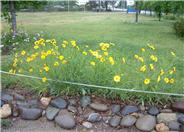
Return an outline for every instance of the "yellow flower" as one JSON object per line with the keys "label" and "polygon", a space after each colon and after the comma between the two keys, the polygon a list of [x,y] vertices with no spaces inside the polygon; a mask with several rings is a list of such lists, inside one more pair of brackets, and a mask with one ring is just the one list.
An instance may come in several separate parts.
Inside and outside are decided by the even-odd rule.
{"label": "yellow flower", "polygon": [[43,79],[42,77],[42,82],[46,82],[47,78],[45,76]]}
{"label": "yellow flower", "polygon": [[75,47],[76,45],[75,41],[71,41],[72,46]]}
{"label": "yellow flower", "polygon": [[51,54],[51,50],[48,50],[47,53],[48,55]]}
{"label": "yellow flower", "polygon": [[157,57],[154,58],[155,62],[159,61],[158,60]]}
{"label": "yellow flower", "polygon": [[173,71],[176,71],[176,67],[173,67]]}
{"label": "yellow flower", "polygon": [[15,75],[16,71],[16,70],[14,70],[13,72]]}
{"label": "yellow flower", "polygon": [[167,84],[169,81],[169,79],[168,78],[164,78],[164,80]]}
{"label": "yellow flower", "polygon": [[143,51],[141,52],[145,52],[145,49],[144,48],[140,49]]}
{"label": "yellow flower", "polygon": [[124,74],[120,74],[120,76],[124,76]]}
{"label": "yellow flower", "polygon": [[42,73],[43,72],[40,68],[40,73]]}
{"label": "yellow flower", "polygon": [[23,55],[25,55],[26,52],[24,50],[20,53]]}
{"label": "yellow flower", "polygon": [[109,61],[111,65],[114,65],[114,61],[112,57],[109,57]]}
{"label": "yellow flower", "polygon": [[105,62],[105,58],[101,58],[100,60],[101,62]]}
{"label": "yellow flower", "polygon": [[145,65],[141,67],[140,71],[143,71],[143,73],[146,69],[146,65]]}
{"label": "yellow flower", "polygon": [[55,48],[57,51],[59,47],[57,46],[55,46]]}
{"label": "yellow flower", "polygon": [[47,66],[46,66],[43,68],[45,71],[49,71],[51,69]]}
{"label": "yellow flower", "polygon": [[13,69],[10,69],[9,72],[12,73],[13,73]]}
{"label": "yellow flower", "polygon": [[115,77],[114,75],[114,81],[116,82],[120,82],[120,76],[116,75]]}
{"label": "yellow flower", "polygon": [[76,46],[77,50],[80,50],[79,46]]}
{"label": "yellow flower", "polygon": [[126,61],[124,57],[122,59],[123,63],[126,63]]}
{"label": "yellow flower", "polygon": [[160,76],[158,76],[157,81],[158,82],[160,82]]}
{"label": "yellow flower", "polygon": [[29,62],[34,59],[31,59],[33,58],[28,57],[27,56],[26,61]]}
{"label": "yellow flower", "polygon": [[67,46],[64,44],[62,44],[62,47],[65,48]]}
{"label": "yellow flower", "polygon": [[31,68],[30,67],[29,72],[33,72],[33,69]]}
{"label": "yellow flower", "polygon": [[172,75],[174,71],[172,70],[168,73],[171,75]]}
{"label": "yellow flower", "polygon": [[18,72],[21,73],[22,71],[22,69],[19,69]]}
{"label": "yellow flower", "polygon": [[142,62],[144,62],[144,59],[141,57],[139,57],[139,60]]}
{"label": "yellow flower", "polygon": [[105,51],[108,49],[104,46],[103,45],[101,49]]}
{"label": "yellow flower", "polygon": [[153,70],[154,68],[153,64],[150,64],[150,69]]}
{"label": "yellow flower", "polygon": [[45,59],[45,55],[41,55],[41,59]]}
{"label": "yellow flower", "polygon": [[88,45],[85,45],[86,48],[88,48]]}
{"label": "yellow flower", "polygon": [[15,57],[18,57],[18,53],[17,54],[16,52]]}
{"label": "yellow flower", "polygon": [[175,56],[175,53],[171,51],[171,55],[174,56]]}
{"label": "yellow flower", "polygon": [[161,71],[160,75],[163,75],[164,74],[164,70],[162,68]]}
{"label": "yellow flower", "polygon": [[135,54],[134,57],[137,58],[138,58],[138,55]]}
{"label": "yellow flower", "polygon": [[82,53],[85,55],[87,55],[87,52],[83,51]]}
{"label": "yellow flower", "polygon": [[18,65],[15,63],[12,65],[15,67]]}
{"label": "yellow flower", "polygon": [[23,62],[21,59],[20,63],[22,64]]}
{"label": "yellow flower", "polygon": [[63,59],[62,64],[66,64],[67,62],[68,61],[64,60]]}
{"label": "yellow flower", "polygon": [[55,62],[54,66],[59,66],[59,62]]}
{"label": "yellow flower", "polygon": [[104,55],[108,56],[108,52],[104,52]]}
{"label": "yellow flower", "polygon": [[13,29],[9,30],[12,32],[13,32]]}
{"label": "yellow flower", "polygon": [[91,62],[91,65],[94,66],[96,65],[95,62]]}
{"label": "yellow flower", "polygon": [[114,43],[110,43],[110,45],[114,46],[115,44]]}
{"label": "yellow flower", "polygon": [[174,83],[174,79],[172,77],[170,80],[170,83]]}
{"label": "yellow flower", "polygon": [[145,79],[144,83],[146,84],[146,85],[150,83],[150,79]]}
{"label": "yellow flower", "polygon": [[68,44],[68,42],[67,41],[63,41],[64,44]]}
{"label": "yellow flower", "polygon": [[14,63],[17,63],[18,61],[18,59],[16,57],[14,60]]}
{"label": "yellow flower", "polygon": [[40,46],[36,45],[35,44],[34,49],[38,49],[39,47]]}
{"label": "yellow flower", "polygon": [[154,60],[155,58],[153,54],[152,56],[151,54],[150,59]]}
{"label": "yellow flower", "polygon": [[60,56],[59,58],[60,60],[64,59],[64,56]]}

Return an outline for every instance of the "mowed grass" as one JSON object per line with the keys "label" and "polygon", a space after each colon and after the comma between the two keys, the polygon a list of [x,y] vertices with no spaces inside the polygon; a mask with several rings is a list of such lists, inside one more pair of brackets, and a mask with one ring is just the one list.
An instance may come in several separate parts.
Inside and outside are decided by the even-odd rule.
{"label": "mowed grass", "polygon": [[[112,52],[114,56],[119,58],[126,57],[132,59],[135,54],[140,54],[142,46],[145,48],[147,43],[155,46],[156,50],[154,51],[154,55],[159,56],[158,60],[162,60],[163,67],[167,67],[171,68],[171,62],[169,58],[170,51],[174,51],[178,60],[174,62],[177,69],[176,81],[177,85],[174,86],[174,89],[170,90],[166,89],[166,92],[172,92],[179,93],[184,91],[182,85],[184,80],[183,65],[183,59],[184,39],[176,36],[172,28],[173,21],[163,20],[160,23],[157,18],[143,15],[139,16],[139,23],[135,25],[135,14],[115,13],[96,13],[62,12],[46,13],[44,12],[40,13],[17,13],[17,18],[18,26],[22,26],[26,28],[28,32],[35,33],[43,31],[45,35],[45,39],[56,39],[57,44],[62,44],[63,39],[67,41],[75,40],[78,46],[90,45],[88,46],[93,49],[101,42],[112,42],[116,44]],[[163,90],[152,90],[153,91],[165,91]],[[133,80],[136,80],[136,77],[132,77]],[[137,64],[131,64],[135,66]],[[131,60],[130,62],[135,62]],[[139,65],[139,69],[141,65]],[[103,93],[103,89],[101,92]]]}

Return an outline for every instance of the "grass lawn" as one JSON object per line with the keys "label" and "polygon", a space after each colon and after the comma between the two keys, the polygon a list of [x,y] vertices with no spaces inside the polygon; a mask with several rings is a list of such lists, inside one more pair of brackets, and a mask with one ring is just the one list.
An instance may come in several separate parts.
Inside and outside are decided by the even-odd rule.
{"label": "grass lawn", "polygon": [[[169,58],[170,51],[174,51],[177,58],[174,63],[178,72],[176,76],[178,79],[176,80],[177,86],[176,84],[173,90],[164,90],[167,92],[183,93],[183,86],[182,86],[184,79],[183,65],[183,61],[184,39],[176,36],[173,30],[172,25],[173,21],[167,20],[162,20],[160,23],[157,18],[148,16],[140,15],[139,18],[139,23],[135,25],[135,14],[115,13],[89,13],[69,12],[71,13],[63,12],[57,12],[47,13],[43,12],[39,13],[17,13],[17,18],[18,26],[23,26],[29,31],[27,32],[36,33],[43,30],[46,39],[56,39],[57,43],[62,43],[63,40],[72,41],[70,40],[75,40],[77,44],[81,46],[88,45],[94,49],[100,42],[105,42],[109,43],[112,42],[116,44],[112,51],[117,56],[123,57],[127,55],[127,58],[130,58],[137,54],[141,51],[141,48],[146,47],[146,44],[149,43],[155,46],[156,50],[155,49],[154,54],[159,56],[163,67],[169,66],[171,62]],[[157,91],[164,91],[163,89]],[[132,60],[131,63],[135,63]]]}

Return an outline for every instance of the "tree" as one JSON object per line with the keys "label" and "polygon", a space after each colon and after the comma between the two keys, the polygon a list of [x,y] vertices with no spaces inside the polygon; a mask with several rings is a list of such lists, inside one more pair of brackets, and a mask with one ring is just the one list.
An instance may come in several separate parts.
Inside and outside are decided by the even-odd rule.
{"label": "tree", "polygon": [[138,2],[136,0],[136,25],[138,22]]}
{"label": "tree", "polygon": [[12,27],[13,32],[12,33],[12,37],[15,37],[16,33],[16,11],[18,11],[22,8],[32,7],[33,8],[38,9],[42,8],[40,7],[48,2],[45,1],[4,1],[0,2],[2,3],[2,11],[1,16],[7,20],[9,24],[10,22]]}

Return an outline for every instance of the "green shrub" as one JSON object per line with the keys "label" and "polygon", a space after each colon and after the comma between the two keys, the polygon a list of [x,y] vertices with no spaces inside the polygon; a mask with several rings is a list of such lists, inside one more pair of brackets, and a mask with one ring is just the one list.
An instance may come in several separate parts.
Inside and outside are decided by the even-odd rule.
{"label": "green shrub", "polygon": [[179,20],[177,20],[174,24],[174,29],[177,35],[184,37],[184,18],[179,18]]}

